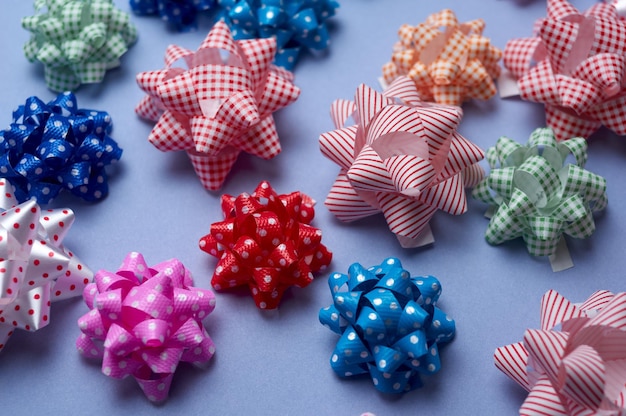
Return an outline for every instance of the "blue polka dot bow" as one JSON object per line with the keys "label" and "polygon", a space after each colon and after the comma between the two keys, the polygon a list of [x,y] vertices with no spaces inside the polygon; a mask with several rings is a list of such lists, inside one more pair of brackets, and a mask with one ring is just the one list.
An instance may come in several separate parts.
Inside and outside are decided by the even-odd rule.
{"label": "blue polka dot bow", "polygon": [[34,95],[30,97],[13,112],[13,121],[10,126],[0,133],[0,177],[7,178],[15,190],[15,195],[20,203],[34,197],[41,204],[49,203],[63,189],[67,189],[73,194],[87,201],[94,201],[104,198],[108,192],[107,175],[104,167],[115,162],[121,157],[122,150],[109,135],[112,127],[112,120],[107,112],[82,109],[78,109],[76,98],[72,92],[60,93],[54,100],[46,104]]}
{"label": "blue polka dot bow", "polygon": [[334,15],[339,3],[333,0],[216,0],[221,8],[218,13],[218,17],[224,20],[230,27],[234,38],[238,40],[243,39],[276,37],[278,49],[275,59],[276,65],[292,70],[302,49],[317,51],[324,51],[329,45],[329,36],[326,20]]}
{"label": "blue polka dot bow", "polygon": [[333,304],[319,312],[319,321],[341,336],[330,359],[331,368],[342,378],[362,374],[369,374],[376,388],[384,393],[400,393],[423,386],[420,374],[431,375],[440,370],[439,346],[453,339],[455,332],[455,322],[435,306],[441,293],[441,283],[433,276],[411,277],[397,258],[387,258],[382,264],[366,269],[358,263],[351,264],[347,274],[335,273],[329,277],[329,284],[333,297]]}
{"label": "blue polka dot bow", "polygon": [[185,31],[195,27],[196,23],[197,13],[209,10],[215,5],[215,0],[130,0],[130,4],[131,8],[135,14],[143,16],[158,15],[174,29],[180,31]]}

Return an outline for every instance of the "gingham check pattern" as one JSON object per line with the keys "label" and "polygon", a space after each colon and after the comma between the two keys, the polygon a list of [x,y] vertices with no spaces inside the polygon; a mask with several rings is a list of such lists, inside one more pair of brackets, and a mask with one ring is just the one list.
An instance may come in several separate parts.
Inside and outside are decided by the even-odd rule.
{"label": "gingham check pattern", "polygon": [[[576,238],[588,238],[596,230],[592,213],[603,209],[607,206],[606,180],[582,168],[587,159],[585,139],[579,137],[558,143],[551,129],[544,128],[533,131],[527,145],[523,146],[505,137],[500,138],[495,146],[487,151],[487,158],[491,168],[490,174],[473,189],[472,197],[498,207],[486,230],[486,240],[493,245],[521,237],[525,242],[529,253],[536,256],[546,256],[554,253],[562,236],[566,235]],[[571,153],[576,164],[564,163]]]}
{"label": "gingham check pattern", "polygon": [[[413,80],[422,99],[443,104],[460,106],[464,101],[473,98],[488,99],[497,92],[493,81],[500,73],[498,62],[501,57],[501,51],[490,43],[489,39],[482,36],[485,24],[481,19],[460,24],[452,10],[443,10],[428,17],[425,22],[414,27],[405,24],[398,29],[399,42],[395,45],[391,60],[383,66],[383,76],[386,82],[390,83],[399,76],[405,75]],[[435,51],[432,46],[435,42],[439,42],[445,36],[446,42]]]}
{"label": "gingham check pattern", "polygon": [[[136,79],[140,87],[147,95],[136,107],[137,115],[157,122],[148,140],[161,151],[186,150],[204,187],[210,190],[219,190],[241,150],[265,159],[275,157],[281,149],[272,113],[296,101],[300,91],[292,83],[293,75],[287,71],[278,69],[271,64],[277,48],[274,38],[234,41],[228,28],[223,22],[218,22],[195,52],[173,45],[167,48],[165,55],[165,69],[139,73]],[[172,66],[182,58],[189,69]],[[228,55],[225,63],[219,51],[226,51]]]}
{"label": "gingham check pattern", "polygon": [[[477,183],[482,177],[483,171],[477,164],[483,157],[483,151],[455,131],[462,116],[459,108],[419,102],[417,90],[413,81],[406,77],[399,77],[382,94],[362,84],[357,90],[354,101],[336,100],[331,107],[331,114],[337,129],[320,135],[320,145],[322,153],[342,168],[325,202],[330,211],[342,221],[351,221],[382,212],[390,228],[404,247],[419,245],[419,237],[436,211],[441,210],[457,216],[467,210],[464,183]],[[350,115],[357,121],[356,125],[346,127]],[[414,137],[407,142],[407,136]]]}
{"label": "gingham check pattern", "polygon": [[626,411],[626,394],[622,362],[623,332],[626,326],[626,293],[614,294],[605,290],[594,292],[582,305],[574,304],[555,291],[550,289],[541,299],[541,329],[527,329],[523,341],[497,348],[494,355],[495,366],[515,381],[529,393],[520,409],[520,415],[598,415],[602,414],[621,415]]}
{"label": "gingham check pattern", "polygon": [[33,34],[23,48],[28,61],[37,61],[43,63],[46,82],[49,88],[55,91],[75,90],[80,84],[101,82],[107,70],[119,66],[121,57],[136,40],[137,34],[135,26],[130,22],[129,15],[116,8],[110,0],[73,1],[39,0],[35,2],[36,15],[23,17],[22,26]]}
{"label": "gingham check pattern", "polygon": [[626,22],[619,17],[614,5],[605,3],[597,3],[582,14],[566,0],[548,0],[547,17],[537,22],[537,37],[510,40],[504,50],[504,64],[517,79],[521,97],[545,105],[547,125],[553,129],[559,141],[578,136],[587,137],[603,125],[621,135],[626,134],[626,98],[624,93],[626,86]]}

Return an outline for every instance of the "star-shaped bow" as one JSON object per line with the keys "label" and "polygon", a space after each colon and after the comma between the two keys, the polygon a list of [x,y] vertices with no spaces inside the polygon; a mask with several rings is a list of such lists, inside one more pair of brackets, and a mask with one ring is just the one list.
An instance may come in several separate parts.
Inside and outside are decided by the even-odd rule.
{"label": "star-shaped bow", "polygon": [[[148,94],[137,106],[136,111],[140,116],[158,122],[149,136],[149,141],[161,151],[186,150],[204,187],[210,190],[219,190],[241,150],[268,160],[279,154],[281,148],[272,113],[292,103],[298,98],[300,90],[292,84],[293,75],[272,65],[272,60],[276,52],[276,43],[274,38],[234,41],[228,27],[220,21],[213,28],[196,52],[172,45],[167,49],[165,57],[166,69],[137,74],[137,83]],[[178,59],[183,59],[189,69],[172,66]]]}
{"label": "star-shaped bow", "polygon": [[50,323],[50,302],[81,295],[84,287],[92,280],[93,274],[74,254],[64,247],[62,243],[74,220],[74,213],[68,209],[41,210],[34,199],[19,204],[12,193],[10,184],[0,178],[0,351],[16,328],[34,332]]}
{"label": "star-shaped bow", "polygon": [[582,14],[566,0],[549,0],[547,6],[547,16],[536,23],[537,36],[512,40],[508,42],[504,51],[504,64],[516,79],[520,95],[523,99],[545,104],[546,124],[553,129],[558,140],[565,140],[572,137],[587,137],[603,125],[620,135],[626,134],[626,77],[626,22],[620,19],[614,6],[606,3],[596,3]]}
{"label": "star-shaped bow", "polygon": [[464,101],[475,98],[487,100],[497,92],[493,79],[499,76],[500,70],[498,63],[502,55],[501,51],[490,43],[489,39],[482,36],[485,24],[482,19],[459,23],[453,11],[446,9],[429,16],[425,22],[416,26],[402,25],[398,31],[399,41],[394,47],[391,61],[383,66],[383,75],[386,82],[390,83],[399,76],[406,75],[414,81],[422,99],[443,104],[460,106]]}
{"label": "star-shaped bow", "polygon": [[[325,202],[330,211],[343,221],[354,221],[382,211],[391,230],[397,237],[403,247],[414,247],[424,244],[419,237],[426,228],[430,219],[438,209],[456,215],[466,212],[467,204],[464,187],[472,186],[482,178],[483,171],[477,164],[484,156],[482,150],[459,134],[456,129],[461,119],[461,108],[421,102],[415,85],[408,77],[398,77],[383,94],[362,84],[357,90],[354,102],[339,99],[332,104],[331,113],[337,130],[320,135],[320,145],[322,153],[342,168]],[[352,114],[357,123],[348,127],[346,122]]]}
{"label": "star-shaped bow", "polygon": [[555,291],[550,290],[541,299],[541,329],[529,329],[525,332],[523,341],[497,348],[494,355],[496,366],[530,393],[520,408],[520,415],[541,415],[560,416],[575,415],[604,416],[620,416],[626,413],[625,399],[626,395],[626,293],[614,294],[605,290],[594,292],[583,304],[574,304]]}
{"label": "star-shaped bow", "polygon": [[32,33],[30,40],[24,45],[24,53],[30,62],[40,61],[44,66],[46,83],[51,90],[58,91],[72,90],[84,83],[94,83],[101,82],[107,70],[119,66],[121,57],[136,40],[137,34],[135,26],[130,22],[129,15],[114,6],[112,0],[35,0],[36,15],[22,18],[22,27]]}

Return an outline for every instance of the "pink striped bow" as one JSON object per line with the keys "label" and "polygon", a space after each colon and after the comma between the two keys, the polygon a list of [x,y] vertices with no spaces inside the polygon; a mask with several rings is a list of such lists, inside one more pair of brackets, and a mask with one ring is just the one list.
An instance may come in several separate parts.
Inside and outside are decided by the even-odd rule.
{"label": "pink striped bow", "polygon": [[536,23],[537,37],[513,39],[507,43],[503,58],[505,66],[515,76],[522,99],[545,104],[547,126],[552,128],[559,140],[581,136],[586,138],[603,125],[621,135],[626,134],[626,76],[626,22],[620,18],[615,5],[606,3],[596,3],[582,14],[566,0],[548,0],[547,18],[541,19]]}
{"label": "pink striped bow", "polygon": [[[277,49],[275,38],[240,40],[235,42],[225,22],[219,22],[212,29],[196,52],[172,45],[167,48],[165,56],[165,69],[139,73],[136,78],[140,88],[147,93],[135,110],[139,116],[157,122],[149,137],[149,141],[161,151],[186,150],[205,189],[216,190],[221,187],[241,151],[269,160],[280,152],[281,148],[272,113],[290,104],[298,98],[300,90],[292,84],[294,74],[271,64]],[[182,58],[189,69],[172,66]]]}
{"label": "pink striped bow", "polygon": [[[431,217],[439,209],[454,215],[465,213],[467,205],[464,187],[476,184],[482,177],[484,172],[477,164],[484,156],[482,150],[455,131],[462,117],[462,109],[455,107],[421,102],[415,84],[405,76],[396,79],[385,92],[380,93],[365,85],[358,86],[354,102],[338,99],[332,104],[331,115],[337,129],[320,135],[321,153],[342,167],[325,202],[330,211],[342,221],[354,221],[382,211],[391,230],[397,237],[403,247],[416,247],[425,243],[422,238]],[[349,126],[346,122],[351,115],[358,124]]]}
{"label": "pink striped bow", "polygon": [[530,392],[520,409],[521,415],[553,415],[618,416],[626,414],[626,293],[613,294],[607,291],[597,291],[582,304],[575,305],[552,289],[543,296],[541,303],[541,330],[530,329],[526,331],[523,341],[495,349],[495,366]]}

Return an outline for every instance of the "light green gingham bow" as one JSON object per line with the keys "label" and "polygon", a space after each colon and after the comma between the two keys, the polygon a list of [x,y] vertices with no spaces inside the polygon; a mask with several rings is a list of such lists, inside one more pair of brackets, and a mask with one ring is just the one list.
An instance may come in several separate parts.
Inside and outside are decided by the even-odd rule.
{"label": "light green gingham bow", "polygon": [[76,89],[80,84],[101,82],[106,71],[120,65],[120,58],[137,38],[136,28],[131,22],[128,14],[116,8],[111,0],[36,0],[34,6],[37,14],[22,18],[22,27],[32,33],[30,40],[24,46],[24,53],[30,62],[40,61],[44,66],[46,83],[51,90],[63,91]]}
{"label": "light green gingham bow", "polygon": [[[519,237],[523,238],[530,254],[537,256],[553,255],[563,234],[576,238],[588,238],[596,228],[592,213],[603,209],[607,206],[606,179],[588,171],[583,168],[587,158],[587,141],[580,137],[557,143],[551,128],[539,128],[532,132],[527,145],[521,145],[506,137],[501,137],[494,146],[488,150],[487,157],[491,170],[488,176],[473,189],[472,197],[498,207],[491,219],[485,235],[489,244],[499,244]],[[571,154],[576,163],[566,161]]]}

